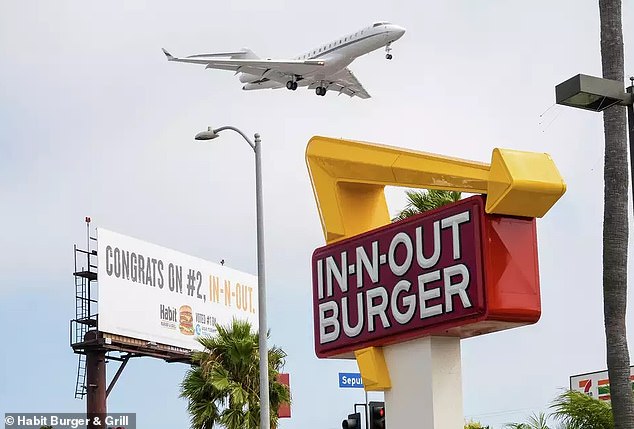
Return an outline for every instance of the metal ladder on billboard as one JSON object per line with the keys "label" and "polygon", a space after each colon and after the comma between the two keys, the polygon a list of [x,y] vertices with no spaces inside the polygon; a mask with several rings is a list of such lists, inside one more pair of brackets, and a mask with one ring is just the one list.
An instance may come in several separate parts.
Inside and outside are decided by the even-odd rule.
{"label": "metal ladder on billboard", "polygon": [[[92,257],[96,257],[96,250],[90,251],[90,241],[96,239],[90,236],[89,226],[90,220],[86,217],[87,229],[87,250],[78,249],[76,245],[74,247],[74,262],[75,292],[76,308],[75,319],[71,321],[71,345],[84,341],[87,332],[92,328],[97,328],[97,314],[92,312],[92,307],[97,301],[91,297],[91,291],[93,284],[97,279],[97,265],[93,263]],[[82,399],[86,394],[86,354],[79,354],[77,372],[75,391],[75,398]],[[82,260],[85,256],[85,265],[78,266],[78,258]]]}
{"label": "metal ladder on billboard", "polygon": [[83,399],[86,394],[86,385],[85,381],[86,377],[86,356],[82,354],[79,355],[77,372],[75,394],[75,399]]}

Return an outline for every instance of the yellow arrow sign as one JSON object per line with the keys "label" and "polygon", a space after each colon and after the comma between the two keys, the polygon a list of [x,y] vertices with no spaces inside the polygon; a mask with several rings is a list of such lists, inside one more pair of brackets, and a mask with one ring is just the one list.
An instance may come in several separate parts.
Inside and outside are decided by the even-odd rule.
{"label": "yellow arrow sign", "polygon": [[565,192],[566,186],[549,154],[494,148],[490,165],[483,163],[370,143],[316,136],[309,141],[306,152],[306,158],[326,240],[330,243],[362,233],[390,222],[384,191],[386,185],[418,188],[452,190],[470,193],[487,194],[486,212],[490,213],[529,217],[542,217]]}

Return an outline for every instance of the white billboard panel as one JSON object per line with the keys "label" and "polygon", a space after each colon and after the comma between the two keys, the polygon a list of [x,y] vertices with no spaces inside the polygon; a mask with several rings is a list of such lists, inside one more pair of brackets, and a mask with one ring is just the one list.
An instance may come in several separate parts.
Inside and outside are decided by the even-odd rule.
{"label": "white billboard panel", "polygon": [[[597,399],[608,401],[610,400],[610,384],[607,370],[605,371],[601,371],[576,375],[570,377],[570,389],[585,393]],[[630,366],[630,381],[634,383],[634,366]]]}
{"label": "white billboard panel", "polygon": [[257,277],[189,255],[113,232],[102,228],[98,228],[98,330],[105,332],[195,350],[202,350],[202,346],[196,341],[197,337],[215,334],[214,324],[227,325],[233,318],[249,320],[254,329],[258,330],[258,302]]}

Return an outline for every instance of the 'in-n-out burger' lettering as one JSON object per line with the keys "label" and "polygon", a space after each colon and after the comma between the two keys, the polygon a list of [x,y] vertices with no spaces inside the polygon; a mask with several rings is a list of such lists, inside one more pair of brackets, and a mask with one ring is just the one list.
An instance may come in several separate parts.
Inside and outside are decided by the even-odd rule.
{"label": "'in-n-out burger' lettering", "polygon": [[[314,263],[314,286],[316,290],[316,332],[318,343],[323,345],[346,338],[353,339],[380,331],[387,332],[400,325],[407,325],[417,320],[418,324],[433,323],[433,319],[471,308],[473,304],[470,289],[475,258],[473,249],[476,226],[471,211],[463,206],[461,212],[432,220],[421,219],[417,224],[408,223],[402,228],[393,227],[388,233],[369,242],[365,241],[352,247],[345,245],[325,255],[316,252]],[[463,249],[465,236],[469,237],[467,249]]]}

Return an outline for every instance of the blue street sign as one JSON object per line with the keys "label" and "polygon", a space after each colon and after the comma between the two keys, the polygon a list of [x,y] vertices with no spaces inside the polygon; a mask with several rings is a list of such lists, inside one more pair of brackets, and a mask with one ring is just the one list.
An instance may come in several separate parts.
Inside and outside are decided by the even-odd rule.
{"label": "blue street sign", "polygon": [[339,373],[339,388],[363,388],[363,384],[362,379],[360,373]]}

